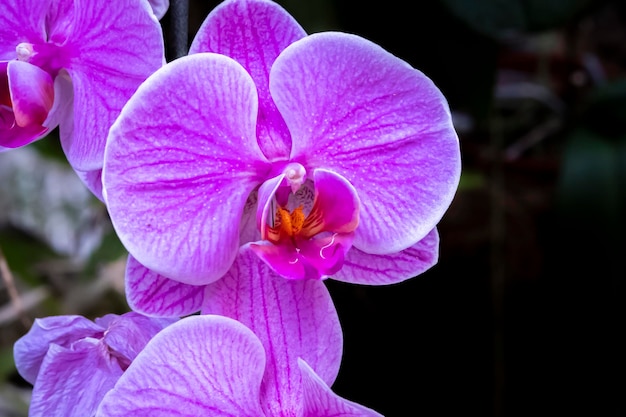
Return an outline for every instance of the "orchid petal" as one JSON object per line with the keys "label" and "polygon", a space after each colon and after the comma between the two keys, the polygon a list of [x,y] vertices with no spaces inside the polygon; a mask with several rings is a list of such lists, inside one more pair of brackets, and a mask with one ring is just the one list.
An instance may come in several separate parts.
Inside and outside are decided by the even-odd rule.
{"label": "orchid petal", "polygon": [[255,125],[257,106],[256,91],[252,80],[239,64],[229,58],[215,54],[197,54],[176,60],[161,69],[142,85],[128,103],[111,130],[107,146],[103,179],[105,197],[113,223],[120,238],[128,250],[139,262],[155,272],[184,283],[199,285],[217,280],[228,270],[236,255],[239,245],[239,222],[249,194],[259,184],[267,166],[255,140]]}
{"label": "orchid petal", "polygon": [[257,216],[256,216],[258,204],[258,190],[252,192],[248,197],[244,207],[239,229],[240,231],[240,245],[261,239],[260,231],[257,225]]}
{"label": "orchid petal", "polygon": [[74,100],[73,84],[69,75],[66,70],[61,70],[54,80],[54,95],[55,99],[48,115],[48,117],[42,125],[51,129],[61,124],[62,121],[65,122],[65,133],[69,135],[73,134],[73,113],[72,109]]}
{"label": "orchid petal", "polygon": [[135,0],[117,0],[114,5],[110,0],[75,0],[73,32],[69,34],[64,49],[69,58],[61,64],[70,74],[74,88],[74,118],[70,129],[68,120],[62,120],[60,129],[61,143],[71,165],[77,170],[88,171],[101,169],[107,132],[123,106],[141,83],[164,63],[163,40],[161,28],[147,2]]}
{"label": "orchid petal", "polygon": [[176,321],[176,319],[153,318],[144,316],[135,312],[130,312],[120,316],[111,314],[95,320],[96,324],[100,324],[104,327],[104,322],[108,322],[106,326],[107,330],[104,335],[103,340],[110,350],[115,353],[118,358],[123,358],[125,361],[132,362],[138,354],[155,335],[162,330]]}
{"label": "orchid petal", "polygon": [[2,135],[1,143],[0,148],[12,149],[26,145],[42,137],[47,133],[48,129],[39,125],[29,125],[25,127],[21,127],[15,124],[14,115],[12,111],[0,106],[0,132]]}
{"label": "orchid petal", "polygon": [[409,248],[394,254],[384,255],[375,255],[366,253],[353,247],[346,255],[342,269],[333,275],[333,279],[350,283],[370,285],[385,285],[397,283],[416,276],[422,273],[435,265],[438,259],[439,243],[439,237],[436,229],[434,229],[416,244]]}
{"label": "orchid petal", "polygon": [[344,178],[331,171],[317,168],[314,172],[315,194],[315,201],[314,210],[319,210],[322,215],[323,230],[326,231],[340,233],[348,233],[352,232],[356,229],[359,222],[359,212],[360,202],[356,191],[352,185]]}
{"label": "orchid petal", "polygon": [[85,172],[76,170],[75,171],[77,175],[83,183],[100,201],[104,201],[102,193],[102,168],[97,170]]}
{"label": "orchid petal", "polygon": [[234,416],[263,417],[259,399],[259,389],[265,365],[265,355],[257,337],[248,329],[234,320],[217,316],[192,316],[182,320],[159,333],[137,357],[119,380],[115,388],[106,395],[97,413],[97,417],[166,417],[192,417],[203,416],[230,417]]}
{"label": "orchid petal", "polygon": [[143,266],[131,256],[129,255],[126,270],[125,283],[127,300],[131,309],[150,316],[169,317],[182,317],[200,311],[204,297],[204,286],[194,286],[177,282],[156,273]]}
{"label": "orchid petal", "polygon": [[267,356],[267,364],[262,387],[262,402],[269,415],[297,415],[302,408],[301,395],[301,378],[296,359],[300,357],[308,362],[328,385],[332,384],[338,373],[342,352],[342,334],[336,311],[329,294],[323,282],[314,280],[290,281],[276,275],[248,249],[243,247],[233,267],[222,279],[208,286],[203,313],[218,314],[238,320],[253,331],[261,340]]}
{"label": "orchid petal", "polygon": [[29,125],[41,125],[46,119],[54,101],[54,87],[52,77],[46,72],[35,66],[25,62],[15,61],[8,62],[7,72],[16,124],[21,127],[25,127]]}
{"label": "orchid petal", "polygon": [[155,15],[159,20],[163,18],[163,17],[166,13],[169,7],[169,0],[149,0],[152,10]]}
{"label": "orchid petal", "polygon": [[52,344],[41,366],[41,372],[34,387],[29,412],[29,417],[79,417],[92,416],[106,393],[112,388],[123,372],[114,358],[110,357],[105,346],[95,339],[85,339],[76,343],[70,348],[66,348]]}
{"label": "orchid petal", "polygon": [[259,110],[257,126],[257,135],[261,149],[268,159],[287,158],[291,147],[291,137],[283,119],[272,99],[269,88],[269,79],[270,69],[278,55],[290,44],[306,36],[305,32],[295,19],[280,6],[274,2],[258,0],[232,1],[222,2],[210,13],[199,30],[190,48],[190,54],[201,52],[213,52],[229,56],[241,64],[251,75],[258,90],[259,98]]}
{"label": "orchid petal", "polygon": [[302,375],[304,398],[304,412],[301,417],[382,417],[382,415],[372,410],[353,402],[344,399],[334,394],[325,382],[320,379],[306,362],[299,358],[298,362]]}
{"label": "orchid petal", "polygon": [[0,2],[0,60],[10,60],[16,58],[16,46],[22,42],[42,42],[46,40],[45,24],[46,12],[48,10],[51,0],[12,0]]}
{"label": "orchid petal", "polygon": [[272,204],[273,198],[285,177],[284,173],[273,178],[266,180],[260,187],[258,191],[258,197],[256,218],[258,230],[260,230],[261,236],[266,236],[266,230],[269,226],[268,216],[272,217],[276,214],[272,211]]}
{"label": "orchid petal", "polygon": [[46,72],[37,67],[27,63],[14,60],[0,63],[0,146],[8,148],[17,148],[28,144],[44,136],[48,132],[48,128],[42,126],[47,117],[53,102],[54,94],[52,79]]}
{"label": "orchid petal", "polygon": [[293,136],[291,160],[304,160],[310,166],[331,170],[347,179],[356,189],[361,200],[360,225],[356,232],[354,245],[365,252],[381,254],[398,252],[412,246],[434,228],[453,198],[460,175],[460,156],[458,140],[452,125],[449,109],[444,97],[427,77],[373,43],[354,35],[339,33],[317,33],[293,43],[277,59],[270,74],[270,91]]}
{"label": "orchid petal", "polygon": [[68,35],[71,31],[71,27],[74,21],[74,0],[51,0],[49,4],[46,17],[46,23],[48,35],[48,42],[58,44],[64,43]]}
{"label": "orchid petal", "polygon": [[105,329],[100,326],[81,316],[67,315],[69,316],[56,316],[36,319],[28,333],[20,338],[14,345],[14,358],[17,370],[24,379],[34,385],[40,370],[41,364],[51,344],[63,347],[68,347],[75,341],[83,338],[101,336]]}

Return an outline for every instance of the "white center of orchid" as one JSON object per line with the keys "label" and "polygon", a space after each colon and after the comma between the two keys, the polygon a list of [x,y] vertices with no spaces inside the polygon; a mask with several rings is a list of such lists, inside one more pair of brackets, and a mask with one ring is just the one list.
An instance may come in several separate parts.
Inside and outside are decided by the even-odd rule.
{"label": "white center of orchid", "polygon": [[28,62],[30,58],[34,55],[33,45],[29,43],[19,43],[16,48],[17,60],[21,61]]}
{"label": "white center of orchid", "polygon": [[302,185],[306,179],[306,170],[301,164],[297,163],[289,163],[283,172],[285,174],[285,178],[290,187],[291,187],[292,193],[296,193]]}

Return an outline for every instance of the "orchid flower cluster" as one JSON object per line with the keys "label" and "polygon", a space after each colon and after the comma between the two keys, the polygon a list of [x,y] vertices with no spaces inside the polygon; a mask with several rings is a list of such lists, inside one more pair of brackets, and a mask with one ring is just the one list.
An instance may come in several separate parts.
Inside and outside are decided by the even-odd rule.
{"label": "orchid flower cluster", "polygon": [[68,161],[90,190],[105,203],[114,227],[129,254],[125,279],[127,301],[133,312],[102,317],[94,322],[75,315],[38,319],[32,329],[14,345],[18,372],[34,386],[30,416],[380,416],[377,412],[337,396],[331,390],[342,358],[342,329],[324,279],[369,285],[394,284],[418,275],[437,263],[439,239],[436,226],[451,202],[460,177],[460,152],[447,101],[429,78],[379,46],[356,35],[334,32],[308,34],[281,6],[269,0],[225,0],[210,13],[195,36],[187,56],[166,63],[159,20],[168,4],[143,0],[5,0],[0,8],[0,151],[23,146],[41,138],[57,126]]}

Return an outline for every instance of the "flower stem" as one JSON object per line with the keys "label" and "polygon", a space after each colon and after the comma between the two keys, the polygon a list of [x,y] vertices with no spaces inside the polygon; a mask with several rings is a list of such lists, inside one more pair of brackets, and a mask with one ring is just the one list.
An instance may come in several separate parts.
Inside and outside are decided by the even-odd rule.
{"label": "flower stem", "polygon": [[188,54],[188,39],[189,31],[188,27],[189,13],[189,0],[174,0],[170,2],[171,30],[171,37],[172,43],[170,60],[173,60],[179,58]]}

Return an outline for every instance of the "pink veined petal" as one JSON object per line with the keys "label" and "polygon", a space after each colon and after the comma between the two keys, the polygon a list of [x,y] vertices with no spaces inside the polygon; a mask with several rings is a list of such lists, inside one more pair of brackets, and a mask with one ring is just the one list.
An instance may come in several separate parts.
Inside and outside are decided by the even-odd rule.
{"label": "pink veined petal", "polygon": [[302,409],[302,393],[301,378],[296,359],[300,357],[308,362],[326,383],[333,384],[338,372],[342,353],[342,334],[336,311],[329,294],[322,281],[290,281],[276,275],[248,249],[244,247],[230,271],[220,280],[208,286],[203,313],[217,314],[236,319],[254,332],[262,342],[267,356],[267,364],[263,380],[261,399],[264,410],[268,416],[299,415]]}
{"label": "pink veined petal", "polygon": [[190,48],[190,54],[201,52],[215,52],[231,57],[241,64],[252,76],[259,93],[259,103],[257,129],[259,144],[264,154],[268,159],[287,158],[291,148],[291,137],[283,119],[272,99],[269,89],[269,79],[270,69],[275,59],[288,45],[306,36],[305,30],[278,4],[268,0],[227,0],[216,7],[208,16],[199,30]]}
{"label": "pink veined petal", "polygon": [[54,87],[52,77],[46,72],[35,66],[25,62],[15,61],[9,61],[7,68],[8,82],[12,100],[16,124],[21,127],[26,127],[30,125],[36,125],[41,126],[46,119],[54,101]]}
{"label": "pink veined petal", "polygon": [[103,178],[105,199],[114,225],[121,240],[131,254],[142,264],[155,272],[180,282],[196,285],[207,284],[220,278],[230,267],[238,251],[240,219],[249,194],[266,174],[269,164],[264,159],[255,140],[255,125],[257,104],[255,87],[250,77],[239,64],[227,57],[215,54],[197,54],[176,60],[161,69],[146,81],[129,101],[111,130],[106,151]]}
{"label": "pink veined petal", "polygon": [[63,49],[70,58],[64,66],[70,74],[74,88],[74,111],[73,126],[68,126],[66,120],[62,120],[60,128],[61,143],[71,165],[77,170],[88,171],[101,169],[107,132],[123,106],[141,83],[164,63],[163,40],[161,28],[146,1],[132,0],[121,0],[114,2],[107,0],[75,0],[73,32],[69,34]]}
{"label": "pink veined petal", "polygon": [[411,247],[397,253],[385,255],[368,254],[353,247],[347,254],[344,261],[343,268],[333,275],[333,279],[345,282],[368,285],[385,285],[397,283],[416,276],[424,272],[437,263],[439,250],[439,236],[435,228],[421,240]]}
{"label": "pink veined petal", "polygon": [[228,318],[216,316],[192,316],[175,323],[158,334],[137,357],[126,371],[113,390],[106,395],[97,412],[96,417],[166,417],[191,417],[204,416],[227,417],[264,417],[259,400],[259,389],[265,365],[265,353],[257,337],[243,325]]}
{"label": "pink veined petal", "polygon": [[146,315],[160,317],[182,317],[200,311],[204,298],[205,287],[186,284],[175,281],[158,274],[143,266],[130,255],[127,262],[125,279],[126,295],[129,306],[134,310]]}
{"label": "pink veined petal", "polygon": [[177,319],[169,318],[154,318],[145,316],[135,312],[129,312],[120,316],[112,314],[95,320],[96,324],[101,324],[101,321],[108,321],[107,329],[102,340],[108,347],[110,352],[122,361],[129,363],[135,359],[138,354],[154,336],[168,326],[177,321]]}
{"label": "pink veined petal", "polygon": [[299,359],[298,364],[302,374],[304,411],[301,417],[382,417],[382,415],[370,409],[353,402],[344,399],[332,392],[328,385],[321,380],[304,360]]}
{"label": "pink veined petal", "polygon": [[19,43],[26,42],[42,42],[46,40],[45,23],[46,13],[49,7],[51,0],[5,0],[0,3],[0,60],[10,60],[16,58],[16,47]]}
{"label": "pink veined petal", "polygon": [[329,169],[345,178],[356,188],[361,201],[360,224],[353,244],[364,252],[382,254],[398,252],[412,246],[434,228],[453,198],[460,175],[460,155],[458,139],[452,125],[449,108],[442,94],[426,76],[373,43],[354,35],[339,33],[318,33],[293,43],[277,59],[270,74],[270,91],[291,132],[293,140],[291,160],[301,160],[310,167]]}
{"label": "pink veined petal", "polygon": [[71,26],[74,20],[74,0],[49,0],[49,6],[46,17],[46,24],[48,35],[48,41],[59,45],[65,42],[67,36],[71,31]]}
{"label": "pink veined petal", "polygon": [[93,416],[105,394],[113,387],[123,372],[116,360],[109,355],[105,345],[94,339],[85,339],[76,343],[70,348],[66,348],[56,345],[51,345],[42,364],[40,374],[34,386],[29,412],[29,417],[78,417]]}
{"label": "pink veined petal", "polygon": [[14,346],[14,358],[17,370],[24,379],[34,385],[40,370],[41,364],[51,344],[68,348],[74,341],[88,337],[100,337],[106,329],[81,316],[71,316],[56,316],[36,319],[28,333],[17,340]]}

